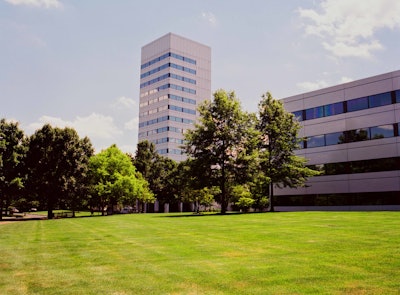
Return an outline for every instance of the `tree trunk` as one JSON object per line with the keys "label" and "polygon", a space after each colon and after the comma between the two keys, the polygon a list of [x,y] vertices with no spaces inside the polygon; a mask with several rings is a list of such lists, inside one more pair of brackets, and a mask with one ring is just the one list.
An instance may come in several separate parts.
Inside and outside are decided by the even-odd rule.
{"label": "tree trunk", "polygon": [[226,214],[227,208],[227,202],[226,191],[225,184],[226,186],[226,181],[225,176],[226,178],[225,171],[225,158],[224,161],[222,164],[221,170],[222,174],[221,185],[221,214]]}
{"label": "tree trunk", "polygon": [[273,183],[271,183],[270,186],[269,196],[269,200],[268,211],[270,212],[274,212],[273,197],[274,193],[273,192]]}
{"label": "tree trunk", "polygon": [[53,208],[49,206],[48,209],[48,219],[53,219],[53,212],[52,213],[53,210],[51,209]]}
{"label": "tree trunk", "polygon": [[221,214],[226,214],[227,208],[227,202],[225,186],[225,183],[224,180],[221,186]]}
{"label": "tree trunk", "polygon": [[3,199],[4,198],[0,197],[0,220],[2,220],[3,216]]}

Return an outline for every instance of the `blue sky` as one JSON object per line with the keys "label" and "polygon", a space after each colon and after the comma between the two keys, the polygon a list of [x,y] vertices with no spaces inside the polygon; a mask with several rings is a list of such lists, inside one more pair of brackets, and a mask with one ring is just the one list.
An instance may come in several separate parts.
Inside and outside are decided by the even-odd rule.
{"label": "blue sky", "polygon": [[114,143],[126,152],[134,152],[137,143],[139,92],[140,50],[142,46],[167,33],[171,32],[205,44],[212,48],[212,90],[223,89],[235,91],[245,110],[256,111],[261,95],[267,91],[280,98],[345,82],[400,69],[400,0],[293,0],[289,1],[259,0],[242,1],[232,0],[150,0],[146,1],[102,0],[0,0],[0,117],[20,122],[20,126],[29,135],[46,123],[61,127],[67,126],[75,128],[81,136],[88,136],[98,152]]}

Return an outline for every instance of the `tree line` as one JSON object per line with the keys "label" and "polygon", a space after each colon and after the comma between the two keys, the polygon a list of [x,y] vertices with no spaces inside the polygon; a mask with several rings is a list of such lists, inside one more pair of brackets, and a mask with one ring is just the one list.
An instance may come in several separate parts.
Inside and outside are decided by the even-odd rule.
{"label": "tree line", "polygon": [[138,143],[135,155],[125,154],[115,144],[96,154],[88,137],[80,138],[73,128],[55,128],[48,124],[39,129],[31,136],[25,136],[18,123],[1,119],[0,126],[0,220],[4,210],[11,206],[19,207],[25,211],[34,206],[48,210],[48,218],[52,218],[54,209],[58,208],[76,210],[95,208],[104,213],[105,208],[113,209],[115,205],[138,205],[138,210],[144,210],[146,204],[156,200],[161,204],[183,202],[194,203],[197,211],[201,205],[210,206],[214,201],[220,204],[222,213],[226,213],[230,204],[244,210],[251,208],[273,210],[273,202],[274,188],[282,186],[296,187],[304,185],[307,178],[319,173],[304,166],[306,161],[294,153],[303,139],[298,138],[299,124],[292,114],[286,112],[281,102],[274,99],[270,93],[263,94],[257,114],[243,111],[235,93],[219,90],[214,93],[212,100],[207,100],[198,107],[200,118],[193,128],[185,133],[185,142],[181,149],[188,155],[187,160],[178,163],[158,154],[153,143],[142,141]]}

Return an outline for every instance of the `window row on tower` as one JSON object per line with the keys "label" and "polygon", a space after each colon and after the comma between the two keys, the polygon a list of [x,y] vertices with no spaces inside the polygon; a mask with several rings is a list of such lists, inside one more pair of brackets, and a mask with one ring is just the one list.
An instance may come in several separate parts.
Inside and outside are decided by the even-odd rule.
{"label": "window row on tower", "polygon": [[152,60],[141,65],[141,69],[143,69],[152,65],[160,61],[170,57],[183,61],[189,63],[196,65],[196,60],[177,54],[170,52],[167,53],[162,55]]}
{"label": "window row on tower", "polygon": [[164,116],[150,120],[143,122],[139,123],[139,127],[143,127],[155,124],[166,121],[173,121],[181,123],[189,124],[193,124],[194,122],[194,121],[189,119],[172,116],[166,115],[168,116]]}
{"label": "window row on tower", "polygon": [[144,78],[158,72],[163,70],[169,67],[177,69],[191,74],[196,74],[196,70],[186,67],[182,66],[172,63],[167,63],[159,67],[153,69],[149,71],[142,74],[140,78]]}
{"label": "window row on tower", "polygon": [[144,97],[152,94],[157,93],[162,90],[170,88],[173,89],[184,92],[192,94],[196,94],[196,90],[190,88],[184,87],[177,85],[169,83],[156,88],[150,90],[145,92],[141,93],[141,97]]}
{"label": "window row on tower", "polygon": [[138,115],[141,117],[156,113],[161,112],[168,109],[171,110],[179,112],[181,112],[194,115],[196,114],[196,111],[192,109],[185,108],[173,105],[165,105],[160,107],[148,110],[149,111],[142,112]]}
{"label": "window row on tower", "polygon": [[184,144],[185,142],[185,140],[176,138],[168,137],[162,137],[164,138],[155,139],[150,141],[154,143],[155,144],[159,144],[171,142],[170,143]]}
{"label": "window row on tower", "polygon": [[166,132],[172,132],[179,133],[183,134],[186,130],[186,129],[174,127],[172,126],[165,126],[163,127],[162,127],[155,129],[142,132],[139,132],[139,139],[142,138],[152,135],[153,135]]}
{"label": "window row on tower", "polygon": [[171,78],[185,82],[193,84],[196,84],[196,80],[182,76],[170,73],[168,73],[148,81],[140,84],[140,88],[142,88],[158,82],[164,80],[168,78]]}

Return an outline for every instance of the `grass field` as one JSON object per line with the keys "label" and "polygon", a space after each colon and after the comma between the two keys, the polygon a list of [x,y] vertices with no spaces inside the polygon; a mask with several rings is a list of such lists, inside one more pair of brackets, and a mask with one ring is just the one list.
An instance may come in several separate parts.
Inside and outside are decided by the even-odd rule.
{"label": "grass field", "polygon": [[0,294],[400,294],[400,212],[303,212],[299,213],[284,213],[212,215],[199,216],[179,214],[142,214],[84,218],[0,223]]}

